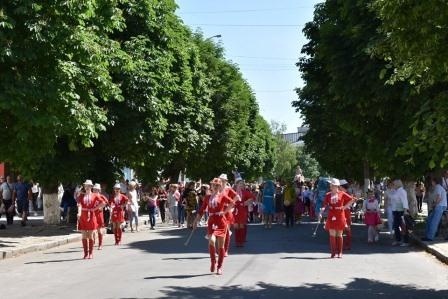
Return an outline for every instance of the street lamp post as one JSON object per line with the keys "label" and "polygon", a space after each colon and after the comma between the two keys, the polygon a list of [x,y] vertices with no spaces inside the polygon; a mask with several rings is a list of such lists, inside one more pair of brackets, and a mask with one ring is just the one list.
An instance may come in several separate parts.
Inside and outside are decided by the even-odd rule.
{"label": "street lamp post", "polygon": [[221,34],[216,34],[218,35],[215,35],[205,39],[205,41],[212,40],[210,39],[217,38],[221,38]]}

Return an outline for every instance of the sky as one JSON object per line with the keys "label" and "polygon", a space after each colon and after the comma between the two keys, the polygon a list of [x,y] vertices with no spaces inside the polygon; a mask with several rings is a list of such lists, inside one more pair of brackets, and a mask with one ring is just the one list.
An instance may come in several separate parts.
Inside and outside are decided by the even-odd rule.
{"label": "sky", "polygon": [[241,72],[255,93],[260,109],[260,113],[269,123],[273,121],[286,125],[287,133],[297,132],[297,128],[303,124],[300,116],[291,105],[292,101],[298,99],[294,89],[303,86],[299,71],[295,64],[299,59],[302,46],[307,43],[302,31],[304,24],[313,19],[314,5],[323,1],[313,0],[213,0],[175,0],[178,6],[177,15],[194,31],[202,31],[205,38],[221,34],[220,38],[211,38],[216,42],[221,44],[225,50],[225,55],[227,59],[239,65]]}

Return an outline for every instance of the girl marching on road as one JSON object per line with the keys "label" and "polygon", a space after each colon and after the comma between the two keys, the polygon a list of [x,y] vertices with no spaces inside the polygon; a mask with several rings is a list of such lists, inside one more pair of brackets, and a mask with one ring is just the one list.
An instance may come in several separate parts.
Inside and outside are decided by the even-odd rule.
{"label": "girl marching on road", "polygon": [[112,208],[112,223],[113,227],[112,228],[114,233],[115,239],[115,245],[119,245],[121,242],[122,232],[121,225],[124,221],[124,214],[126,210],[126,206],[129,199],[124,195],[120,193],[120,184],[118,183],[114,185],[114,195],[110,200],[110,204]]}
{"label": "girl marching on road", "polygon": [[235,238],[235,242],[237,247],[242,247],[246,241],[247,231],[248,209],[248,205],[252,203],[254,199],[254,195],[249,191],[245,189],[245,183],[241,177],[237,177],[235,181],[235,186],[236,192],[239,196],[240,200],[235,201],[235,208],[233,213],[234,217]]}
{"label": "girl marching on road", "polygon": [[[238,195],[228,183],[228,179],[227,175],[223,173],[218,177],[221,181],[221,187],[220,191],[226,196],[233,200],[233,202],[240,200],[239,196]],[[225,256],[228,256],[228,254],[230,246],[230,238],[232,233],[231,231],[231,227],[234,223],[233,211],[230,208],[228,212],[225,216],[225,217],[227,221],[227,229],[225,239],[224,241],[225,245],[224,244],[225,252]]]}
{"label": "girl marching on road", "polygon": [[77,199],[78,205],[78,228],[82,233],[82,241],[84,252],[84,259],[88,258],[89,259],[93,258],[93,252],[94,240],[93,235],[98,226],[97,221],[97,217],[95,216],[95,212],[103,208],[105,204],[102,201],[99,194],[92,193],[93,184],[91,180],[86,180],[84,184],[85,193],[81,193]]}
{"label": "girl marching on road", "polygon": [[[351,232],[351,226],[352,222],[351,217],[351,206],[347,206],[344,210],[346,225],[345,230],[344,228],[345,235],[343,238],[343,249],[346,250],[350,250],[351,248],[351,241],[352,237]],[[340,188],[341,191],[347,193],[347,195],[353,197],[349,194],[348,189],[349,185],[347,181],[345,179],[341,179],[340,182],[341,185]]]}
{"label": "girl marching on road", "polygon": [[330,185],[330,192],[326,193],[323,204],[319,214],[319,221],[322,217],[322,212],[327,206],[329,209],[327,220],[325,225],[325,229],[329,231],[330,239],[331,258],[337,257],[342,258],[343,239],[342,235],[343,231],[346,226],[346,222],[344,210],[352,204],[352,198],[348,194],[339,190],[340,183],[338,179],[333,178],[329,181]]}
{"label": "girl marching on road", "polygon": [[212,191],[211,194],[205,196],[203,203],[193,224],[193,228],[196,229],[198,223],[207,209],[210,217],[208,219],[207,236],[209,243],[209,250],[211,262],[210,271],[214,273],[216,265],[216,246],[218,247],[218,251],[217,274],[221,276],[222,272],[225,251],[224,246],[225,239],[228,228],[228,222],[226,216],[234,206],[234,201],[221,191],[221,180],[218,178],[214,178],[211,182],[211,187]]}
{"label": "girl marching on road", "polygon": [[[98,250],[102,249],[103,240],[105,223],[104,219],[103,208],[100,208],[95,211],[95,215],[97,223],[98,245]],[[96,183],[93,187],[93,192],[94,194],[98,194],[100,200],[99,202],[105,206],[107,205],[108,201],[106,197],[99,192],[101,192],[101,188],[100,184]]]}

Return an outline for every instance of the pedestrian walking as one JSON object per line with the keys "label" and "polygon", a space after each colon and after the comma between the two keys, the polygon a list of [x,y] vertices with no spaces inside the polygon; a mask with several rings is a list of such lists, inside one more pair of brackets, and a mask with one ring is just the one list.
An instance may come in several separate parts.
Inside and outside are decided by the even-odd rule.
{"label": "pedestrian walking", "polygon": [[264,223],[264,227],[267,228],[271,228],[272,226],[273,217],[275,210],[275,200],[274,202],[275,186],[273,180],[269,180],[265,182],[263,192],[263,197],[262,201],[263,205]]}
{"label": "pedestrian walking", "polygon": [[368,229],[368,234],[367,243],[379,242],[379,234],[377,228],[377,224],[381,224],[380,211],[380,206],[376,196],[373,190],[368,190],[367,197],[363,203],[364,221]]}
{"label": "pedestrian walking", "polygon": [[431,182],[430,191],[434,196],[433,207],[429,214],[426,222],[425,237],[422,238],[422,241],[433,241],[436,235],[443,213],[447,208],[447,194],[445,190],[441,184],[441,179],[435,177],[431,177],[430,180]]}
{"label": "pedestrian walking", "polygon": [[[390,194],[393,216],[393,225],[395,240],[392,245],[409,246],[409,235],[403,218],[405,214],[409,214],[409,207],[408,203],[407,194],[403,187],[403,182],[399,179],[395,179],[393,183],[394,192]],[[401,242],[403,238],[403,243]]]}
{"label": "pedestrian walking", "polygon": [[149,195],[145,195],[145,200],[147,201],[147,205],[149,216],[150,229],[153,230],[155,229],[156,223],[156,217],[155,219],[156,214],[156,210],[158,195],[157,189],[156,188],[152,188],[152,190],[150,194]]}
{"label": "pedestrian walking", "polygon": [[[209,241],[208,245],[211,263],[210,270],[213,273],[216,268],[218,276],[223,273],[223,265],[225,254],[224,244],[229,224],[226,217],[231,211],[234,206],[234,202],[232,199],[225,195],[225,191],[221,189],[222,181],[218,178],[214,178],[211,182],[211,194],[205,196],[204,201],[193,224],[193,229],[196,229],[198,223],[207,209],[209,214],[207,229],[207,237]],[[216,265],[216,247],[218,250],[218,260]]]}
{"label": "pedestrian walking", "polygon": [[13,220],[15,213],[16,210],[15,203],[13,200],[13,193],[14,185],[11,180],[11,178],[8,174],[6,177],[6,181],[3,182],[0,186],[0,194],[5,210],[7,225],[11,225],[13,224]]}
{"label": "pedestrian walking", "polygon": [[29,210],[29,202],[32,197],[31,188],[30,184],[26,183],[23,179],[21,175],[17,175],[17,181],[14,185],[13,190],[13,202],[15,202],[19,216],[22,218],[21,223],[22,226],[26,226],[28,218]]}

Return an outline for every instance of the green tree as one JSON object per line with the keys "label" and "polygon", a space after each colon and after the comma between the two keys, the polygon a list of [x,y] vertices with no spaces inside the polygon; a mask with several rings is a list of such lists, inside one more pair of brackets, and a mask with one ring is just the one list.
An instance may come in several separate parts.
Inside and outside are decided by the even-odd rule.
{"label": "green tree", "polygon": [[446,45],[448,34],[446,30],[448,23],[448,6],[445,1],[435,0],[421,1],[375,0],[372,7],[382,21],[379,29],[385,37],[382,43],[375,46],[372,52],[385,60],[384,75],[388,82],[395,85],[405,83],[409,84],[415,103],[416,108],[413,112],[411,126],[412,132],[401,147],[399,152],[402,156],[407,157],[410,163],[419,164],[423,163],[428,169],[441,168],[448,166],[448,144],[442,141],[446,138],[448,131],[446,124],[446,116],[448,112],[448,96],[446,90],[448,80],[446,76],[447,64],[446,59],[448,52]]}
{"label": "green tree", "polygon": [[314,20],[306,25],[304,31],[310,42],[302,48],[303,56],[298,64],[306,85],[298,90],[299,100],[292,103],[305,117],[305,124],[309,126],[309,130],[304,139],[309,151],[319,162],[322,167],[338,177],[353,177],[358,179],[368,175],[369,170],[373,170],[378,174],[409,176],[420,172],[423,166],[418,163],[408,163],[408,157],[401,156],[399,150],[402,144],[411,133],[409,127],[416,106],[406,84],[387,85],[383,76],[386,62],[371,55],[370,49],[385,37],[377,31],[381,22],[369,8],[369,2],[354,0],[347,1],[331,0],[316,6]]}
{"label": "green tree", "polygon": [[271,123],[271,131],[274,136],[275,140],[275,163],[273,171],[275,179],[282,181],[290,181],[294,176],[296,168],[298,164],[297,155],[297,147],[293,145],[283,138],[282,134],[284,134],[286,130],[286,126],[273,121]]}
{"label": "green tree", "polygon": [[40,4],[30,1],[1,1],[0,6],[0,106],[0,113],[2,120],[0,131],[3,140],[0,144],[0,160],[10,162],[25,175],[36,177],[47,187],[55,187],[57,180],[62,180],[71,170],[59,171],[61,160],[49,164],[48,160],[54,160],[59,157],[56,153],[61,147],[65,152],[92,146],[100,131],[104,130],[107,123],[106,113],[101,104],[108,101],[117,101],[122,99],[120,88],[112,79],[109,69],[115,58],[122,55],[118,43],[108,38],[108,33],[124,28],[121,12],[117,7],[118,1],[51,1]]}
{"label": "green tree", "polygon": [[304,177],[308,179],[315,179],[320,176],[328,176],[328,174],[323,170],[321,168],[319,164],[316,159],[315,159],[308,153],[307,152],[304,146],[301,146],[297,148],[297,155],[298,165],[301,167]]}

